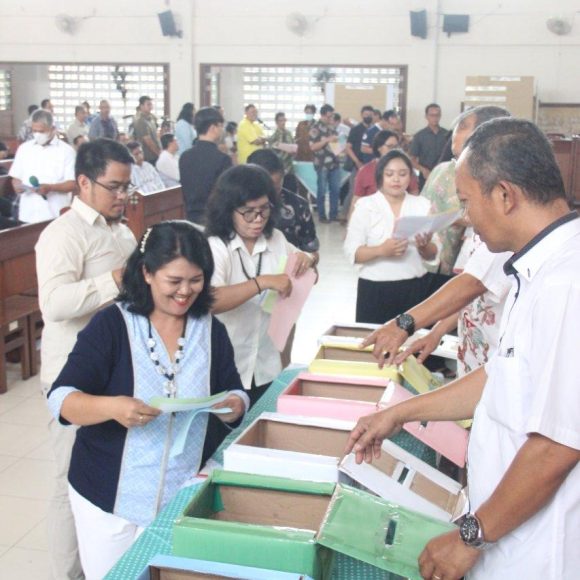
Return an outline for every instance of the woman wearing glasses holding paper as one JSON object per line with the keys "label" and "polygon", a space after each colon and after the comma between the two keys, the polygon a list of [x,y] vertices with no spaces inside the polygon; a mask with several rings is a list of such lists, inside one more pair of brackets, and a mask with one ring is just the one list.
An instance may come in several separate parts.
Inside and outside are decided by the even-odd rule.
{"label": "woman wearing glasses holding paper", "polygon": [[63,424],[80,425],[73,450],[69,473],[69,494],[77,531],[81,561],[87,580],[102,578],[181,486],[196,472],[215,447],[215,441],[207,441],[208,413],[162,412],[166,399],[178,408],[181,399],[197,399],[228,390],[211,409],[223,421],[231,423],[241,418],[249,404],[233,360],[233,350],[224,326],[209,314],[212,301],[210,282],[213,272],[213,259],[206,239],[191,223],[183,221],[160,223],[148,229],[128,261],[122,280],[122,291],[115,304],[98,312],[84,330],[79,333],[76,345],[48,395],[48,403],[54,416]]}
{"label": "woman wearing glasses holding paper", "polygon": [[376,171],[377,192],[359,200],[355,206],[348,228],[344,249],[350,262],[359,266],[356,312],[356,321],[381,324],[393,318],[419,303],[436,290],[437,280],[425,269],[424,261],[436,261],[440,243],[430,235],[417,235],[412,239],[398,238],[396,234],[396,219],[407,216],[427,216],[431,210],[431,203],[421,196],[412,195],[407,192],[413,168],[410,160],[403,151],[393,150],[378,160]]}
{"label": "woman wearing glasses holding paper", "polygon": [[[209,201],[206,229],[215,264],[215,270],[212,281],[215,291],[214,312],[225,325],[233,345],[236,362],[244,387],[254,403],[281,371],[280,355],[268,334],[271,306],[267,291],[271,290],[282,296],[288,296],[292,290],[291,278],[301,276],[316,263],[312,255],[297,250],[274,225],[279,201],[271,176],[259,166],[248,164],[232,168],[223,173]],[[295,263],[290,275],[283,273],[285,260],[295,253]]]}

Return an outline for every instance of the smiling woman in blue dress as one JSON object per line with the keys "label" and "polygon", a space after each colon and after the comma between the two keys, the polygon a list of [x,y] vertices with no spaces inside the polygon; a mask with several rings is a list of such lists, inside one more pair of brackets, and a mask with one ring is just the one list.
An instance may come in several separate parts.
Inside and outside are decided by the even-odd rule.
{"label": "smiling woman in blue dress", "polygon": [[80,425],[73,450],[69,474],[69,492],[78,536],[81,561],[87,580],[102,578],[160,510],[201,466],[209,416],[204,413],[192,417],[189,412],[163,413],[148,404],[153,397],[182,398],[204,397],[226,390],[231,392],[224,401],[214,406],[232,409],[218,416],[227,423],[236,422],[244,413],[249,404],[234,363],[233,350],[224,326],[208,313],[212,300],[210,283],[214,267],[209,244],[191,223],[175,221],[158,224],[147,230],[138,247],[129,259],[123,277],[123,289],[117,303],[97,313],[86,328],[80,332],[74,349],[48,395],[51,410],[61,423]]}

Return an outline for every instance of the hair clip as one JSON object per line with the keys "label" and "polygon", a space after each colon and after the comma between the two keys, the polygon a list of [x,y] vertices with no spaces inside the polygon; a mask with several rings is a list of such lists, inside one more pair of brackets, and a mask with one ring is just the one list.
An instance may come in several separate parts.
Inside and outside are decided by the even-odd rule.
{"label": "hair clip", "polygon": [[153,227],[149,227],[146,231],[141,241],[140,248],[140,253],[143,254],[145,253],[146,244],[149,236],[151,234],[152,228]]}

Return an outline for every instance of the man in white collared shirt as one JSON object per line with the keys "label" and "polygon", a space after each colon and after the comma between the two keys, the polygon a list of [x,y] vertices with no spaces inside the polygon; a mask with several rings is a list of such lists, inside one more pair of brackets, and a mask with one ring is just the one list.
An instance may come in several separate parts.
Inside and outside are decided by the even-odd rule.
{"label": "man in white collared shirt", "polygon": [[[124,146],[109,139],[98,139],[80,146],[75,171],[79,194],[73,201],[70,211],[53,221],[42,233],[36,246],[37,269],[39,288],[39,302],[45,325],[41,345],[41,384],[45,394],[62,369],[75,343],[78,332],[83,329],[96,311],[116,297],[124,264],[137,244],[132,232],[120,223],[132,185],[130,181],[132,157]],[[55,494],[48,511],[49,545],[52,578],[57,580],[83,578],[79,560],[74,523],[68,499],[67,475],[71,452],[75,437],[75,427],[64,427],[51,419],[49,426],[57,467]]]}
{"label": "man in white collared shirt", "polygon": [[570,213],[562,180],[551,146],[538,127],[522,119],[497,119],[484,124],[472,135],[458,162],[456,179],[460,198],[475,229],[492,252],[514,251],[504,268],[513,281],[503,314],[498,350],[487,365],[442,389],[360,420],[349,441],[359,461],[372,459],[373,447],[404,423],[413,420],[454,420],[475,417],[469,443],[469,495],[471,512],[461,518],[457,530],[430,540],[418,561],[423,578],[456,579],[465,575],[470,579],[570,580],[577,577],[580,566],[580,420],[580,379],[577,372],[578,342],[577,330],[580,311],[580,219],[575,211]]}
{"label": "man in white collared shirt", "polygon": [[136,141],[132,141],[127,144],[127,147],[133,156],[134,162],[131,173],[131,179],[137,190],[141,193],[149,193],[165,189],[165,186],[158,172],[151,163],[144,161],[144,156],[142,146]]}
{"label": "man in white collared shirt", "polygon": [[9,173],[11,177],[15,191],[20,194],[19,203],[19,220],[28,223],[50,220],[58,216],[61,209],[70,205],[71,193],[74,187],[74,174],[75,152],[72,147],[58,138],[52,115],[49,111],[39,109],[32,114],[31,123],[33,139],[20,145]]}

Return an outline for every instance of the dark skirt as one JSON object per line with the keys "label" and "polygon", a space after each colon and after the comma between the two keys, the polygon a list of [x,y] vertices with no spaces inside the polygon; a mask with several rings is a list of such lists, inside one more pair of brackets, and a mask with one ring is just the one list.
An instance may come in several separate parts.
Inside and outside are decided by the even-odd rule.
{"label": "dark skirt", "polygon": [[358,282],[356,312],[356,322],[382,324],[407,311],[427,298],[436,291],[447,281],[445,277],[434,274],[428,273],[421,277],[395,281],[375,281],[359,278]]}

